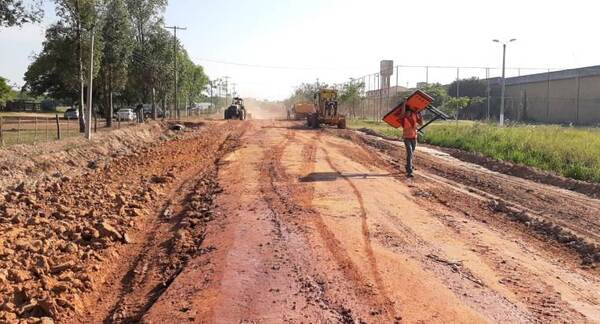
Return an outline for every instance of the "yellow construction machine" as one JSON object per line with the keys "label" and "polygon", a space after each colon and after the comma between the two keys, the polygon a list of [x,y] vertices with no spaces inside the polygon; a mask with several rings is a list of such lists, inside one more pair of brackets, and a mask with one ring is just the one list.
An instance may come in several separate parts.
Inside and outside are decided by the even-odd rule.
{"label": "yellow construction machine", "polygon": [[316,110],[314,113],[310,113],[307,117],[308,126],[312,128],[318,128],[322,124],[333,126],[336,126],[341,129],[346,128],[346,122],[345,115],[340,114],[338,110],[337,91],[333,89],[320,89],[318,93],[315,94],[314,101]]}

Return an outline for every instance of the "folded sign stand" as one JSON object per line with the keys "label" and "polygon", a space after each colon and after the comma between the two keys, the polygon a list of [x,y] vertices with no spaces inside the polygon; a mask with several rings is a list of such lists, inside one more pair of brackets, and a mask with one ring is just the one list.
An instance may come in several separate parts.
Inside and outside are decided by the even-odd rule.
{"label": "folded sign stand", "polygon": [[427,110],[435,116],[418,130],[421,134],[423,129],[433,122],[439,119],[446,120],[450,118],[431,104],[434,100],[433,98],[423,91],[417,90],[406,99],[384,116],[383,119],[386,123],[395,128],[401,128],[401,118],[405,110],[408,109],[414,112],[420,112]]}

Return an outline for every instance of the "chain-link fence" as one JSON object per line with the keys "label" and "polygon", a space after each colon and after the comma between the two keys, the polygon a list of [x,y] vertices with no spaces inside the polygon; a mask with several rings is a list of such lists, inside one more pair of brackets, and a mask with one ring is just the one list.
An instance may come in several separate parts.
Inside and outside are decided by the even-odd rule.
{"label": "chain-link fence", "polygon": [[[477,97],[471,104],[458,112],[458,118],[465,119],[483,120],[488,119],[495,120],[499,118],[501,107],[502,70],[496,68],[480,67],[419,66],[405,66],[399,65],[389,72],[389,79],[380,73],[374,73],[353,79],[365,84],[359,96],[341,104],[342,110],[352,118],[374,119],[379,120],[388,112],[397,105],[403,96],[417,89],[423,89],[435,92],[442,88],[447,96],[458,97]],[[554,123],[584,125],[600,125],[600,66],[566,70],[525,68],[510,68],[506,70],[506,86],[504,113],[506,121],[523,122]],[[436,103],[443,106],[442,102]]]}

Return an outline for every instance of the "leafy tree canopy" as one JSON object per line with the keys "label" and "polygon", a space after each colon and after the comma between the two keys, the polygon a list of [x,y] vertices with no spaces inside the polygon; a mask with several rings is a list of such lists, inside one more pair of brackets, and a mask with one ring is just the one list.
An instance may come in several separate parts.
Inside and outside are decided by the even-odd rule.
{"label": "leafy tree canopy", "polygon": [[448,88],[448,95],[452,97],[456,97],[457,91],[457,86],[458,84],[459,96],[472,98],[479,97],[485,97],[486,95],[487,87],[486,82],[475,77],[466,79],[462,79],[451,83]]}
{"label": "leafy tree canopy", "polygon": [[39,22],[43,16],[43,12],[41,6],[42,1],[40,0],[32,1],[31,5],[26,6],[22,0],[0,0],[0,27],[22,26],[27,23]]}

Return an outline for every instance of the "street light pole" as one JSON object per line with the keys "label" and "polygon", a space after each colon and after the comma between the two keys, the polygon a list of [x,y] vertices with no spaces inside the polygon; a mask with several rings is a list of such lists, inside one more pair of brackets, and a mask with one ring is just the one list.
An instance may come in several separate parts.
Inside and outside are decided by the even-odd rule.
{"label": "street light pole", "polygon": [[[504,126],[504,122],[505,102],[506,82],[505,75],[506,51],[507,43],[505,42],[506,43],[502,43],[503,48],[502,63],[502,72],[501,91],[500,114],[499,124],[501,127]],[[510,39],[509,42],[513,42],[517,40],[516,39]],[[495,38],[494,42],[500,43],[500,41],[496,39]]]}

